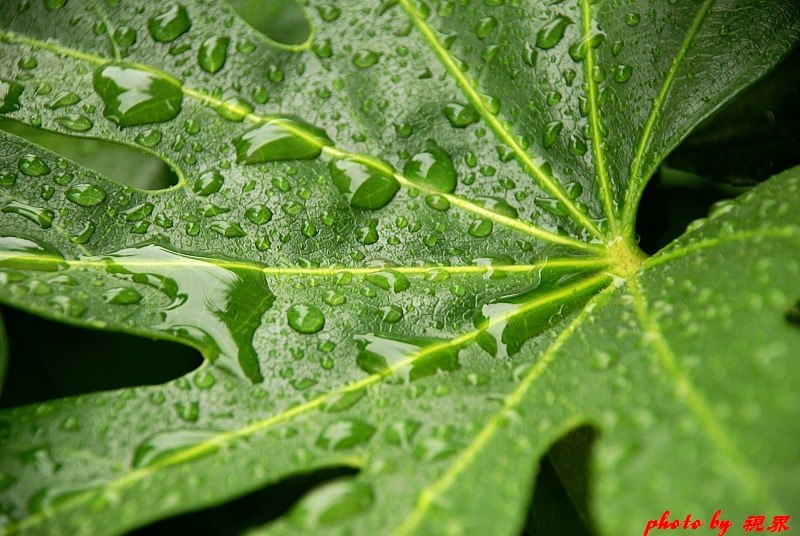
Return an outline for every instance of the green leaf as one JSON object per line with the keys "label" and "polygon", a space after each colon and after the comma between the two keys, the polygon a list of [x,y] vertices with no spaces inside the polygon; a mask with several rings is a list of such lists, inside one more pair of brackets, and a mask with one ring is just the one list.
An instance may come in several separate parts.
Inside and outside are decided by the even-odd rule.
{"label": "green leaf", "polygon": [[360,471],[312,491],[285,516],[258,530],[279,533],[512,534],[523,526],[537,460],[565,433],[584,424],[597,428],[600,438],[592,455],[589,516],[603,534],[637,533],[664,509],[701,515],[721,508],[736,521],[755,512],[783,514],[800,492],[797,478],[797,395],[775,388],[800,376],[794,353],[800,333],[786,315],[800,295],[799,171],[790,171],[725,206],[648,261],[637,248],[634,228],[637,202],[648,179],[670,150],[700,121],[772,66],[789,50],[800,32],[800,12],[792,3],[733,0],[651,4],[575,1],[531,5],[344,1],[312,4],[305,10],[312,26],[308,42],[286,45],[259,34],[224,3],[189,0],[171,3],[14,1],[0,12],[0,67],[2,113],[12,120],[52,131],[137,147],[174,167],[179,184],[156,192],[131,188],[10,133],[0,134],[0,301],[73,325],[173,340],[198,348],[206,360],[199,370],[167,384],[83,395],[0,412],[0,530],[10,534],[115,534],[174,514],[217,504],[285,478],[322,468],[349,467]]}

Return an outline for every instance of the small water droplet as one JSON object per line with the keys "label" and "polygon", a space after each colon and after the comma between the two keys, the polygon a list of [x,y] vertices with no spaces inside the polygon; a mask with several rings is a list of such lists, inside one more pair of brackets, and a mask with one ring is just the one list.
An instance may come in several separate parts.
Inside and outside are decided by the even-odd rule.
{"label": "small water droplet", "polygon": [[214,169],[202,173],[195,182],[192,188],[193,192],[201,196],[208,196],[219,191],[224,182],[224,177],[218,170]]}
{"label": "small water droplet", "polygon": [[110,289],[103,293],[103,296],[106,302],[115,305],[134,305],[139,303],[143,296],[135,289],[128,287],[119,287],[117,288]]}
{"label": "small water droplet", "polygon": [[370,508],[374,501],[374,493],[372,488],[368,483],[345,479],[325,484],[314,489],[301,499],[288,515],[292,523],[311,529],[338,524]]}
{"label": "small water droplet", "polygon": [[443,113],[453,127],[458,128],[464,128],[479,121],[480,120],[480,116],[476,110],[470,105],[466,105],[454,102],[445,106]]}
{"label": "small water droplet", "polygon": [[[209,431],[179,430],[156,434],[138,445],[135,451],[132,462],[132,467],[147,467],[169,458],[170,456],[180,454],[188,459],[196,459],[216,452],[218,447],[209,442],[217,435]],[[197,447],[201,445],[208,445],[202,449]]]}
{"label": "small water droplet", "polygon": [[484,238],[489,235],[490,235],[493,229],[493,223],[490,219],[480,218],[474,221],[470,226],[468,230],[469,234],[477,238]]}
{"label": "small water droplet", "polygon": [[316,441],[316,445],[320,448],[328,450],[340,450],[352,448],[367,443],[375,432],[375,428],[361,419],[352,418],[336,421],[331,423],[321,432]]}
{"label": "small water droplet", "polygon": [[94,185],[85,183],[69,186],[65,194],[67,199],[81,206],[86,207],[94,206],[100,203],[106,198],[106,194],[104,190]]}
{"label": "small water droplet", "polygon": [[488,16],[480,20],[476,28],[476,34],[480,39],[484,39],[490,35],[492,31],[496,28],[498,22],[496,18],[492,16]]}
{"label": "small water droplet", "polygon": [[18,159],[18,167],[19,171],[28,176],[37,177],[49,174],[51,170],[49,166],[38,156],[31,154],[27,154]]}
{"label": "small water droplet", "polygon": [[614,80],[620,83],[624,83],[628,81],[631,77],[633,72],[632,67],[627,65],[621,64],[614,69]]}
{"label": "small water droplet", "polygon": [[163,73],[144,69],[124,63],[110,63],[99,67],[94,71],[93,82],[95,90],[105,102],[104,116],[121,127],[163,122],[175,118],[181,110],[183,92],[179,82]]}
{"label": "small water droplet", "polygon": [[71,131],[79,132],[83,132],[87,131],[93,127],[93,122],[88,118],[79,114],[70,114],[62,116],[55,119],[57,123]]}
{"label": "small water droplet", "polygon": [[185,7],[179,4],[172,4],[159,14],[153,17],[148,20],[148,28],[153,39],[159,42],[169,42],[173,41],[188,31],[192,25]]}
{"label": "small water droplet", "polygon": [[246,236],[246,233],[238,223],[226,221],[214,221],[209,226],[210,229],[220,235],[226,238],[240,238]]}
{"label": "small water droplet", "polygon": [[404,274],[391,270],[383,270],[383,271],[371,273],[366,276],[365,279],[381,288],[381,289],[389,291],[390,290],[396,293],[402,292],[410,287],[410,281]]}
{"label": "small water droplet", "polygon": [[325,316],[319,308],[310,304],[297,304],[290,307],[287,313],[287,319],[290,327],[299,333],[306,334],[311,334],[316,333],[323,329],[325,322]]}
{"label": "small water droplet", "polygon": [[376,52],[369,50],[362,49],[355,53],[352,59],[353,63],[360,68],[366,68],[370,67],[374,65],[378,62],[380,58],[380,54]]}

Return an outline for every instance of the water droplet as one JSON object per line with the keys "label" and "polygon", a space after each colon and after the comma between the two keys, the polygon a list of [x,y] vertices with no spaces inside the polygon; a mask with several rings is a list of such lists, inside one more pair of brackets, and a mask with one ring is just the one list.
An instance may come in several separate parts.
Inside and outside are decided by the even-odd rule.
{"label": "water droplet", "polygon": [[37,177],[49,174],[51,170],[47,164],[38,156],[31,154],[26,154],[18,160],[18,169],[24,174],[28,176]]}
{"label": "water droplet", "polygon": [[149,19],[148,24],[148,28],[153,39],[160,42],[170,42],[176,39],[188,31],[191,27],[191,23],[186,9],[181,4],[173,4],[158,15]]}
{"label": "water droplet", "polygon": [[490,35],[492,31],[496,28],[498,22],[496,18],[492,16],[488,16],[480,20],[476,28],[476,34],[480,39],[484,39]]}
{"label": "water droplet", "polygon": [[470,105],[465,105],[458,103],[450,103],[442,110],[445,116],[453,127],[458,128],[464,128],[479,121],[480,120],[480,116],[476,110]]}
{"label": "water droplet", "polygon": [[86,207],[94,206],[102,202],[106,197],[106,192],[102,189],[94,185],[85,183],[81,183],[69,187],[66,192],[65,195],[67,199],[81,206]]}
{"label": "water droplet", "polygon": [[355,53],[352,59],[353,63],[360,68],[366,68],[370,67],[374,65],[378,62],[380,58],[380,54],[376,52],[369,50],[365,50],[361,49]]}
{"label": "water droplet", "polygon": [[162,140],[162,135],[160,131],[156,129],[148,129],[138,134],[135,139],[136,142],[145,147],[151,148],[158,144]]}
{"label": "water droplet", "polygon": [[230,42],[230,38],[219,36],[212,36],[203,42],[200,47],[198,53],[198,63],[203,70],[212,74],[218,72],[224,65],[226,61],[228,47]]}
{"label": "water droplet", "polygon": [[588,148],[585,142],[580,135],[573,133],[570,137],[568,141],[568,149],[570,153],[576,156],[580,156],[586,154]]}
{"label": "water droplet", "polygon": [[442,212],[449,210],[450,206],[450,201],[446,197],[439,195],[432,194],[425,197],[425,201],[427,205],[435,210]]}
{"label": "water droplet", "polygon": [[214,169],[205,172],[196,180],[192,188],[193,192],[201,196],[208,196],[219,191],[224,182],[224,177],[218,170]]}
{"label": "water droplet", "polygon": [[55,119],[58,124],[72,131],[79,132],[83,132],[87,131],[93,127],[93,122],[88,118],[79,114],[70,114],[62,116]]}
{"label": "water droplet", "polygon": [[398,306],[393,304],[385,306],[381,309],[382,317],[382,321],[389,323],[395,323],[399,321],[403,318],[404,314],[403,310]]}
{"label": "water droplet", "polygon": [[444,459],[451,456],[456,453],[456,448],[443,438],[431,437],[423,440],[416,446],[413,452],[414,458],[421,461],[428,462]]}
{"label": "water droplet", "polygon": [[421,428],[421,424],[419,422],[411,420],[402,420],[394,423],[389,427],[386,430],[384,435],[387,441],[391,444],[403,447],[404,448],[408,448],[417,432]]}
{"label": "water droplet", "polygon": [[589,50],[599,47],[605,39],[605,34],[594,30],[588,34],[583,36],[569,47],[569,53],[574,62],[580,62],[584,60]]}
{"label": "water droplet", "polygon": [[543,133],[542,142],[544,148],[548,148],[552,146],[555,142],[558,136],[563,128],[563,123],[560,121],[553,121],[546,125]]}
{"label": "water droplet", "polygon": [[351,418],[333,422],[326,426],[319,436],[316,441],[316,445],[322,449],[335,450],[340,450],[352,448],[367,443],[375,432],[375,428],[366,422],[360,419]]}
{"label": "water droplet", "polygon": [[428,186],[439,191],[449,193],[455,189],[457,180],[455,167],[449,154],[437,147],[431,146],[425,151],[416,154],[409,160],[404,169],[404,175],[412,181]]}
{"label": "water droplet", "polygon": [[311,529],[323,526],[337,524],[367,510],[374,503],[374,495],[372,487],[368,483],[345,479],[325,484],[314,489],[301,499],[288,515],[292,523]]}
{"label": "water droplet", "polygon": [[67,2],[67,0],[45,0],[44,3],[45,7],[49,10],[57,10],[63,7]]}
{"label": "water droplet", "polygon": [[183,94],[180,82],[163,73],[144,69],[124,63],[110,63],[96,68],[93,78],[94,89],[105,102],[104,116],[121,127],[163,122],[175,118],[181,110]]}
{"label": "water droplet", "polygon": [[103,296],[106,302],[115,305],[134,305],[139,303],[143,296],[135,289],[128,287],[119,287],[117,288],[110,289],[104,293]]}
{"label": "water droplet", "polygon": [[626,24],[630,26],[634,26],[638,25],[641,19],[640,15],[634,12],[630,12],[625,15],[624,19]]}
{"label": "water droplet", "polygon": [[143,442],[136,448],[132,462],[132,467],[148,467],[164,461],[175,455],[181,454],[181,461],[192,459],[193,460],[216,452],[219,448],[210,442],[217,435],[211,431],[179,430],[156,434]]}
{"label": "water droplet", "polygon": [[632,67],[627,65],[621,64],[615,68],[614,73],[614,80],[620,83],[624,83],[628,81],[631,77],[633,72]]}
{"label": "water droplet", "polygon": [[319,308],[310,304],[297,304],[290,307],[287,313],[288,322],[291,328],[300,333],[307,334],[311,334],[316,333],[323,329],[325,322],[325,316]]}
{"label": "water droplet", "polygon": [[249,164],[277,161],[317,158],[321,152],[323,146],[330,143],[326,133],[310,125],[284,118],[269,121],[245,132],[233,140],[237,155],[237,161]]}
{"label": "water droplet", "polygon": [[410,287],[410,281],[404,274],[391,270],[385,270],[366,275],[365,279],[381,288],[381,289],[389,291],[390,290],[396,293],[402,292]]}
{"label": "water droplet", "polygon": [[273,215],[272,211],[264,204],[257,204],[259,205],[254,205],[246,209],[245,216],[250,222],[256,225],[262,225],[270,221]]}
{"label": "water droplet", "polygon": [[393,375],[397,381],[407,382],[435,374],[439,371],[453,371],[459,369],[458,356],[460,348],[445,344],[440,340],[424,337],[408,337],[391,334],[369,334],[354,337],[360,349],[356,362],[368,374]]}
{"label": "water droplet", "polygon": [[240,238],[246,236],[246,233],[238,223],[225,221],[214,221],[208,227],[213,231],[226,238]]}
{"label": "water droplet", "polygon": [[37,224],[43,229],[49,229],[52,225],[55,215],[52,210],[33,206],[16,201],[10,201],[3,207],[2,212],[7,213],[16,214],[25,218]]}
{"label": "water droplet", "polygon": [[506,200],[494,197],[480,197],[476,198],[477,205],[478,204],[493,212],[500,214],[507,217],[517,219],[518,217],[518,211],[506,201]]}
{"label": "water droplet", "polygon": [[24,88],[23,86],[15,82],[0,79],[0,113],[5,114],[19,110],[20,106],[19,100]]}
{"label": "water droplet", "polygon": [[538,32],[536,40],[536,46],[545,50],[553,48],[560,42],[564,35],[566,28],[574,22],[571,19],[563,15],[559,15],[547,24]]}
{"label": "water droplet", "polygon": [[346,300],[345,295],[341,292],[334,290],[327,290],[323,295],[323,301],[327,304],[332,306],[336,306],[344,304]]}
{"label": "water droplet", "polygon": [[358,161],[346,159],[331,161],[328,166],[335,186],[347,199],[351,206],[358,208],[370,210],[376,210],[383,207],[389,203],[399,189],[400,185],[393,175],[380,171],[374,166],[370,166]]}
{"label": "water droplet", "polygon": [[493,229],[493,223],[490,219],[480,218],[474,221],[470,226],[468,230],[469,234],[477,238],[484,238],[489,235],[490,235]]}
{"label": "water droplet", "polygon": [[590,365],[594,370],[603,371],[607,370],[614,366],[619,359],[619,355],[615,353],[614,354],[599,350],[597,350],[590,355],[589,362]]}
{"label": "water droplet", "polygon": [[337,19],[341,14],[341,10],[334,5],[330,4],[322,4],[316,7],[322,19],[327,22],[331,22]]}

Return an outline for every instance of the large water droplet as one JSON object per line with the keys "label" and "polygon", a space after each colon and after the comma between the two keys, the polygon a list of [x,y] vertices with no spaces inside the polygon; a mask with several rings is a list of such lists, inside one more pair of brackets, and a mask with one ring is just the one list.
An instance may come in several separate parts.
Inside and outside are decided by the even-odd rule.
{"label": "large water droplet", "polygon": [[32,222],[37,224],[43,229],[49,229],[52,225],[55,215],[53,211],[49,209],[34,206],[16,201],[9,201],[2,209],[2,213],[16,214],[25,218]]}
{"label": "large water droplet", "polygon": [[375,428],[366,422],[360,419],[351,418],[333,422],[326,426],[319,436],[316,441],[316,445],[322,449],[337,450],[349,449],[367,443],[375,432]]}
{"label": "large water droplet", "polygon": [[287,313],[288,324],[297,332],[305,334],[311,334],[319,332],[325,326],[325,316],[319,308],[310,304],[297,304],[290,307]]}
{"label": "large water droplet", "polygon": [[559,15],[547,24],[538,32],[536,40],[536,46],[542,49],[550,49],[554,47],[560,42],[564,35],[566,28],[574,22],[569,18],[563,15]]}
{"label": "large water droplet", "polygon": [[116,278],[147,286],[162,294],[169,302],[158,310],[158,321],[151,328],[184,340],[202,350],[205,357],[224,369],[242,374],[252,382],[263,381],[257,355],[252,344],[253,333],[260,326],[263,313],[272,306],[274,298],[261,272],[250,270],[236,270],[224,267],[207,260],[170,251],[156,245],[146,245],[141,247],[125,249],[100,257],[87,257],[91,262],[107,264],[106,271]]}
{"label": "large water droplet", "polygon": [[374,494],[372,488],[368,483],[351,480],[342,480],[329,483],[315,489],[308,494],[293,508],[288,517],[294,523],[310,529],[340,523],[368,509],[374,503]]}
{"label": "large water droplet", "polygon": [[391,334],[368,334],[355,337],[360,350],[356,361],[366,373],[394,376],[395,381],[407,382],[432,375],[439,371],[453,371],[459,368],[458,357],[460,348],[448,345],[437,339],[422,337],[408,337]]}
{"label": "large water droplet", "polygon": [[95,70],[93,78],[94,89],[105,102],[104,116],[121,127],[163,122],[175,118],[181,110],[183,94],[180,82],[163,73],[123,63],[111,63],[99,67]]}
{"label": "large water droplet", "polygon": [[192,188],[193,192],[202,196],[208,196],[219,191],[224,182],[224,177],[218,170],[214,169],[202,173],[195,182]]}
{"label": "large water droplet", "polygon": [[449,154],[438,147],[432,146],[425,151],[416,154],[409,160],[404,169],[404,175],[411,180],[439,191],[450,193],[455,189],[457,180],[455,167]]}
{"label": "large water droplet", "polygon": [[321,152],[323,146],[331,143],[323,131],[307,124],[285,118],[270,120],[245,132],[233,140],[237,155],[237,161],[249,164],[278,161],[316,158]]}
{"label": "large water droplet", "polygon": [[179,4],[172,4],[166,10],[148,20],[148,28],[153,39],[160,42],[171,42],[188,31],[192,27],[186,8]]}
{"label": "large water droplet", "polygon": [[198,63],[203,70],[212,74],[218,72],[224,65],[226,61],[228,47],[230,42],[230,38],[223,36],[212,36],[204,41],[200,46],[198,53]]}
{"label": "large water droplet", "polygon": [[391,200],[399,189],[399,182],[391,175],[380,171],[374,167],[358,161],[345,159],[331,161],[329,167],[334,184],[341,193],[345,195],[351,205],[357,208],[375,210],[383,207]]}

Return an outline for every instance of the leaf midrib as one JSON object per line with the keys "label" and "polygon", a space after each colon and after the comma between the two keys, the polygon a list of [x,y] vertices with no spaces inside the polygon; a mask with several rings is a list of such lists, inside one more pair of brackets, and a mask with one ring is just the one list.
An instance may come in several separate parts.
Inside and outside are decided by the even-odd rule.
{"label": "leaf midrib", "polygon": [[[334,146],[321,143],[319,139],[287,122],[280,122],[282,126],[305,141],[316,145],[332,158],[354,160],[384,174],[390,174],[406,189],[413,188],[431,195],[438,195],[447,199],[453,206],[491,220],[497,223],[546,242],[586,251],[603,252],[605,248],[600,244],[591,244],[547,230],[532,223],[503,215],[455,194],[442,192],[411,180],[392,168],[387,167],[377,159],[371,156],[347,151]],[[97,65],[103,65],[113,61],[103,57],[82,52],[56,43],[45,41],[0,29],[0,40],[11,43],[19,43],[49,51],[53,53]],[[236,104],[232,105],[198,90],[180,84],[184,94],[211,108],[225,107],[232,111],[238,112],[251,123],[259,124],[271,121],[281,121],[281,116],[255,114]],[[149,65],[127,62],[132,65],[160,73],[166,73]],[[185,182],[172,189],[185,188]]]}

